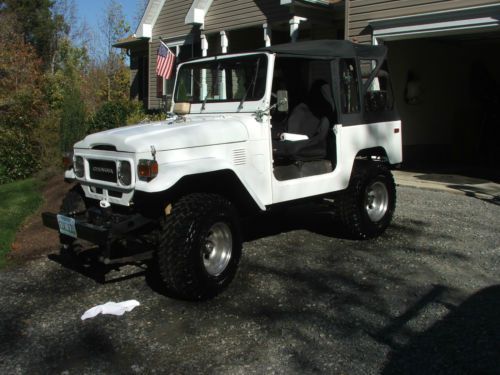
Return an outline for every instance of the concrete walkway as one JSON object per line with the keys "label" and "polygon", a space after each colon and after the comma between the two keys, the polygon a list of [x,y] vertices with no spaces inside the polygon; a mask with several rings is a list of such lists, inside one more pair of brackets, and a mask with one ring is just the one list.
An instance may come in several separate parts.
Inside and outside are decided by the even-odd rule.
{"label": "concrete walkway", "polygon": [[475,197],[479,199],[490,201],[493,203],[500,204],[500,184],[488,180],[452,174],[445,174],[418,172],[414,172],[399,170],[394,170],[393,172],[397,185],[444,191]]}

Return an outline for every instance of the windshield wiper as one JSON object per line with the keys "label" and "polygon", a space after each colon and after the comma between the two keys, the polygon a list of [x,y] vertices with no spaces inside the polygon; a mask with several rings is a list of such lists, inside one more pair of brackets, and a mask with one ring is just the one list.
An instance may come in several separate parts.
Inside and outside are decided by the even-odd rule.
{"label": "windshield wiper", "polygon": [[238,111],[242,110],[243,108],[243,104],[244,104],[249,93],[251,88],[253,87],[255,88],[256,83],[258,75],[259,70],[260,58],[258,58],[256,64],[255,73],[251,83],[247,90],[242,98],[238,107]]}

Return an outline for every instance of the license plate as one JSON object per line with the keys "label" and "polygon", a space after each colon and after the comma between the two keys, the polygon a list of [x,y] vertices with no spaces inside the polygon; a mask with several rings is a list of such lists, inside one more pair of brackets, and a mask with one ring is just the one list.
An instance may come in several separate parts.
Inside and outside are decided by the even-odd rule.
{"label": "license plate", "polygon": [[75,219],[61,215],[57,215],[57,219],[60,233],[71,237],[77,238],[77,235],[75,223]]}

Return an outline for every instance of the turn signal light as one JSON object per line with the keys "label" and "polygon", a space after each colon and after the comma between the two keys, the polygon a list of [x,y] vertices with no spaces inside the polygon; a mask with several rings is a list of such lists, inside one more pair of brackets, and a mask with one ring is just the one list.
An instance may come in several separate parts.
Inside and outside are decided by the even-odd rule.
{"label": "turn signal light", "polygon": [[143,159],[139,161],[138,166],[138,173],[139,179],[149,181],[155,178],[158,174],[158,164],[156,160],[149,160]]}

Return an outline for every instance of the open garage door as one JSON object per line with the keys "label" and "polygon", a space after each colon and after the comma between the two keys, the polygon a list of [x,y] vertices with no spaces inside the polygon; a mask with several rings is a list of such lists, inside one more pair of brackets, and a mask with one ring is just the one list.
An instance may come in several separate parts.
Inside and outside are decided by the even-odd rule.
{"label": "open garage door", "polygon": [[374,42],[388,44],[390,67],[398,106],[403,122],[404,157],[407,165],[435,165],[446,164],[497,168],[500,164],[500,59],[500,28],[498,7],[485,7],[480,9],[466,10],[398,19],[374,21]]}

